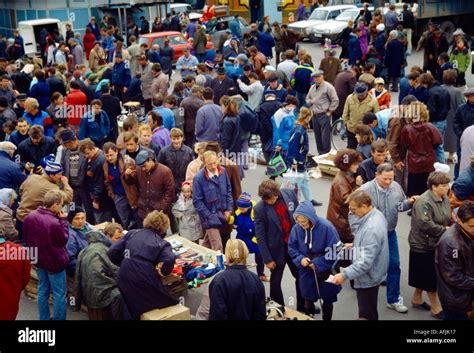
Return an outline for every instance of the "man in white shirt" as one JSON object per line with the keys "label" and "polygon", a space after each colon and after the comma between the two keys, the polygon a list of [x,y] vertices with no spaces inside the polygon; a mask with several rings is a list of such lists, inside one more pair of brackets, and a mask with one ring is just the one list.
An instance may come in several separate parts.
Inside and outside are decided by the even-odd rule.
{"label": "man in white shirt", "polygon": [[295,51],[291,49],[290,49],[285,52],[285,55],[286,59],[277,66],[277,70],[284,72],[285,74],[288,78],[288,80],[291,80],[291,77],[292,73],[298,65],[298,64],[293,61],[295,56]]}
{"label": "man in white shirt", "polygon": [[264,87],[258,79],[258,75],[253,72],[249,76],[250,85],[246,84],[239,79],[237,80],[240,90],[248,95],[248,101],[250,105],[255,112],[259,111],[259,106],[262,100],[263,93],[264,91]]}

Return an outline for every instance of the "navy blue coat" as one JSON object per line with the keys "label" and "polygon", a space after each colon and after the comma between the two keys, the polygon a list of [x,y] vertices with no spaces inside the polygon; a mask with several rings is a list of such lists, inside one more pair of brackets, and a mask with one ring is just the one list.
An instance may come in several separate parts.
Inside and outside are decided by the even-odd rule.
{"label": "navy blue coat", "polygon": [[[255,207],[255,226],[257,241],[263,260],[265,264],[275,261],[278,267],[284,266],[286,256],[285,249],[284,236],[279,218],[273,205],[267,205],[262,199]],[[293,213],[298,205],[298,201],[297,196],[294,190],[286,189],[281,189],[281,196],[285,202],[288,208],[291,223],[294,225]]]}
{"label": "navy blue coat", "polygon": [[427,106],[429,113],[429,121],[432,122],[445,121],[451,106],[450,101],[450,95],[447,89],[439,84],[435,83],[428,91],[428,99]]}
{"label": "navy blue coat", "polygon": [[35,168],[39,166],[42,159],[50,154],[56,154],[57,146],[56,141],[50,137],[44,136],[40,142],[37,146],[33,145],[30,138],[27,139],[20,143],[18,147],[17,152],[20,156],[20,163],[23,168],[28,161],[34,164]]}
{"label": "navy blue coat", "polygon": [[275,45],[275,42],[273,38],[270,34],[266,32],[262,32],[260,35],[259,39],[260,51],[267,57],[268,57],[272,58],[273,56],[272,50]]}
{"label": "navy blue coat", "polygon": [[336,256],[327,256],[328,249],[333,250],[340,239],[336,230],[332,223],[325,219],[318,217],[310,201],[304,201],[296,208],[295,215],[300,215],[309,219],[313,225],[312,230],[305,231],[301,226],[297,224],[293,226],[289,239],[288,250],[289,254],[299,271],[300,287],[303,298],[314,302],[318,300],[319,296],[317,292],[314,274],[313,270],[309,267],[304,267],[300,264],[303,258],[310,258],[315,266],[321,298],[326,303],[334,303],[337,299],[337,294],[341,291],[341,286],[325,282],[331,268],[336,260]]}
{"label": "navy blue coat", "polygon": [[164,46],[164,47],[160,49],[162,71],[166,74],[170,74],[172,71],[172,66],[174,59],[174,49],[170,46]]}
{"label": "navy blue coat", "polygon": [[15,190],[19,188],[22,183],[26,180],[26,175],[23,174],[21,166],[11,160],[6,152],[0,150],[0,189],[6,188],[10,188]]}
{"label": "navy blue coat", "polygon": [[470,199],[474,197],[474,169],[469,165],[467,168],[461,171],[458,177],[453,184],[452,188],[457,199],[462,200],[466,200]]}
{"label": "navy blue coat", "polygon": [[210,305],[209,320],[266,320],[265,290],[264,287],[257,275],[247,270],[246,266],[240,265],[228,266],[223,272],[218,273],[212,281],[209,288]]}
{"label": "navy blue coat", "polygon": [[404,63],[404,47],[402,43],[397,39],[392,39],[387,45],[385,53],[384,64],[388,70],[388,77],[392,77],[399,78],[401,75],[401,69]]}
{"label": "navy blue coat", "polygon": [[32,86],[30,93],[30,97],[37,99],[37,100],[39,104],[39,109],[43,111],[50,105],[50,100],[51,94],[50,87],[46,81],[45,80],[41,80]]}
{"label": "navy blue coat", "polygon": [[297,166],[297,172],[303,172],[307,169],[305,168],[306,158],[309,151],[309,143],[308,134],[305,128],[301,125],[295,124],[290,137],[288,144],[288,150],[286,158],[286,162],[288,167],[289,167],[295,163]]}
{"label": "navy blue coat", "polygon": [[351,65],[355,65],[358,60],[361,61],[363,53],[360,47],[360,42],[359,40],[356,36],[352,35],[351,36],[348,43],[348,50],[349,64]]}
{"label": "navy blue coat", "polygon": [[465,129],[470,126],[474,124],[474,104],[467,103],[463,104],[457,108],[455,116],[453,122],[453,129],[456,135],[460,138]]}
{"label": "navy blue coat", "polygon": [[375,49],[378,55],[383,58],[385,55],[385,49],[386,37],[383,31],[378,33],[375,39],[374,44]]}
{"label": "navy blue coat", "polygon": [[119,64],[114,64],[112,72],[112,85],[120,87],[128,87],[130,83],[131,79],[131,75],[129,66],[128,65],[125,61],[123,61]]}
{"label": "navy blue coat", "polygon": [[112,245],[108,252],[109,257],[114,264],[120,267],[119,269],[117,283],[132,319],[139,319],[142,314],[153,309],[167,307],[177,304],[177,301],[169,296],[163,285],[157,272],[156,267],[159,263],[163,263],[161,270],[162,274],[166,276],[170,274],[174,267],[175,259],[170,243],[164,240],[161,234],[155,229],[146,228],[144,229],[130,231],[121,239],[116,243]]}
{"label": "navy blue coat", "polygon": [[232,211],[233,207],[232,188],[226,170],[219,167],[219,176],[217,180],[209,178],[206,168],[201,169],[195,177],[193,181],[193,204],[200,218],[201,224],[204,229],[217,228],[224,226],[227,222],[224,220],[223,215],[224,211]]}

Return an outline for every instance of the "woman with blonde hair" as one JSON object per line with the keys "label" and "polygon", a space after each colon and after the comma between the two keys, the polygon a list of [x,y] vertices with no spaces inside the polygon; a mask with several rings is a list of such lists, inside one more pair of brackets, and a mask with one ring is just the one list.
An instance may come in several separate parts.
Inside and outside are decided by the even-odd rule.
{"label": "woman with blonde hair", "polygon": [[168,216],[161,211],[155,210],[147,215],[144,220],[144,229],[132,230],[111,247],[108,254],[112,262],[119,267],[117,283],[132,319],[139,319],[142,314],[153,309],[166,307],[177,304],[176,300],[169,296],[162,283],[160,278],[170,274],[174,267],[175,259],[170,243],[164,240],[165,236],[170,224]]}
{"label": "woman with blonde hair", "polygon": [[302,107],[299,113],[299,115],[292,130],[288,144],[288,151],[286,157],[286,163],[288,167],[297,172],[303,174],[303,178],[296,178],[299,187],[303,194],[305,200],[311,202],[315,206],[320,206],[323,204],[313,199],[313,195],[309,183],[309,177],[306,168],[306,161],[309,150],[309,140],[307,130],[309,128],[309,124],[312,119],[313,115],[310,109]]}
{"label": "woman with blonde hair", "polygon": [[429,113],[426,105],[420,102],[412,102],[409,107],[408,114],[408,119],[409,123],[403,127],[400,137],[400,146],[407,150],[408,172],[408,183],[407,192],[408,196],[421,195],[427,190],[427,182],[429,174],[434,171],[434,164],[436,161],[436,151],[438,146],[442,144],[442,137],[439,131],[433,124],[429,123]]}
{"label": "woman with blonde hair", "polygon": [[247,269],[247,260],[249,253],[247,246],[242,240],[232,239],[227,242],[225,249],[226,269],[216,275],[210,284],[209,291],[210,305],[209,320],[265,320],[266,316],[265,293],[264,287],[258,276]]}

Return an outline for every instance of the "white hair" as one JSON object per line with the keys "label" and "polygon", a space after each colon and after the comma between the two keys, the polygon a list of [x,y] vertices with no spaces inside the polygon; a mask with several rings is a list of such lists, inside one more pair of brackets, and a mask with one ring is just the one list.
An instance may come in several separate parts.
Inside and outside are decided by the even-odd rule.
{"label": "white hair", "polygon": [[398,37],[398,31],[394,30],[391,30],[389,34],[392,39],[394,39]]}

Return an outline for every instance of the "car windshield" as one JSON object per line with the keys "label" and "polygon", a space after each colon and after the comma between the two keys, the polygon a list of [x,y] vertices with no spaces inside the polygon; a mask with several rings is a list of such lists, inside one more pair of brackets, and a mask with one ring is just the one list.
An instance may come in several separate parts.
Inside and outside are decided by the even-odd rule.
{"label": "car windshield", "polygon": [[355,19],[360,12],[359,8],[354,10],[347,10],[342,13],[338,16],[336,18],[337,21],[348,21],[352,19]]}
{"label": "car windshield", "polygon": [[153,45],[158,44],[160,47],[161,49],[164,45],[164,39],[167,38],[170,40],[170,46],[186,44],[186,42],[184,38],[182,36],[178,35],[172,35],[170,36],[164,37],[160,37],[153,39],[152,44]]}
{"label": "car windshield", "polygon": [[319,10],[317,9],[313,11],[313,12],[309,18],[311,20],[325,20],[327,17],[328,11],[324,10]]}

